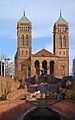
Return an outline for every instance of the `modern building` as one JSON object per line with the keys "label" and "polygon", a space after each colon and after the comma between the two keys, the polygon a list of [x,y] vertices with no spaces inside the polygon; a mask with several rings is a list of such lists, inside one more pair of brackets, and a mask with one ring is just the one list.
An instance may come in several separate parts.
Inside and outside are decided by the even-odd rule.
{"label": "modern building", "polygon": [[14,64],[13,60],[9,60],[11,61],[7,61],[5,65],[5,69],[6,67],[5,71],[5,75],[12,78],[13,80],[14,76]]}
{"label": "modern building", "polygon": [[24,11],[23,17],[22,15],[21,19],[17,22],[17,51],[15,57],[15,77],[20,80],[22,79],[26,79],[31,77],[36,76],[36,79],[38,79],[38,77],[41,73],[43,69],[47,75],[53,75],[58,78],[62,78],[64,76],[68,76],[69,74],[69,26],[67,21],[62,17],[62,16],[60,11],[60,15],[58,19],[55,23],[53,27],[53,53],[45,49],[42,49],[37,52],[38,53],[33,54],[32,51],[32,24],[28,18],[26,16]]}
{"label": "modern building", "polygon": [[12,60],[9,59],[11,58],[7,58],[3,56],[3,59],[1,56],[0,65],[0,76],[7,77],[15,78],[14,77],[14,61]]}
{"label": "modern building", "polygon": [[5,64],[1,59],[0,64],[0,76],[3,76],[4,78],[5,74]]}

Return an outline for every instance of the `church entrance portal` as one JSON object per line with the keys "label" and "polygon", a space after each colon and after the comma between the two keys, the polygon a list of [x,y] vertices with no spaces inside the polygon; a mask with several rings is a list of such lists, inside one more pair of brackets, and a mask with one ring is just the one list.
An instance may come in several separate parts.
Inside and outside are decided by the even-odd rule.
{"label": "church entrance portal", "polygon": [[50,61],[50,75],[54,75],[54,61]]}
{"label": "church entrance portal", "polygon": [[36,74],[38,74],[39,76],[40,70],[40,64],[38,60],[35,61],[35,62]]}
{"label": "church entrance portal", "polygon": [[47,72],[47,61],[44,60],[42,63],[42,70],[45,71],[44,73],[46,76]]}

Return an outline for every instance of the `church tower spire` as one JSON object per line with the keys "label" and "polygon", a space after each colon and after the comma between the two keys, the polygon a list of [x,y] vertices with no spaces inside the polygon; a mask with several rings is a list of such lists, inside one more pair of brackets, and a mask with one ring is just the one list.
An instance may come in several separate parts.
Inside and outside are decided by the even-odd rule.
{"label": "church tower spire", "polygon": [[[55,55],[59,56],[63,55],[61,56],[65,57],[67,50],[69,47],[69,43],[68,45],[69,41],[68,43],[69,39],[69,35],[68,31],[69,27],[68,26],[68,22],[66,22],[66,21],[62,16],[61,9],[60,12],[60,16],[54,25],[53,32],[53,34],[54,38],[53,36],[54,42],[54,46],[53,47],[54,51],[53,51]],[[64,53],[65,54],[61,54],[63,49]],[[67,55],[68,55],[68,54],[67,53]]]}
{"label": "church tower spire", "polygon": [[17,63],[16,61],[17,65],[16,63],[16,70],[17,68],[16,73],[17,78],[22,79],[22,77],[27,78],[27,76],[25,77],[26,76],[22,76],[22,74],[20,72],[22,68],[22,65],[21,64],[25,61],[31,56],[32,52],[32,24],[26,16],[25,14],[25,10],[23,13],[23,15],[19,21],[17,23],[17,50],[16,59]]}
{"label": "church tower spire", "polygon": [[60,8],[60,17],[62,17],[62,10]]}
{"label": "church tower spire", "polygon": [[[68,32],[69,28],[68,23],[62,16],[61,11],[60,9],[60,16],[56,22],[55,23],[53,29],[53,51],[56,56],[60,57],[62,61],[63,61],[62,66],[60,64],[61,68],[62,68],[63,65],[64,67],[64,72],[68,71],[68,72],[64,74],[69,75],[69,30]],[[66,64],[68,68],[65,68]]]}
{"label": "church tower spire", "polygon": [[23,13],[23,16],[25,16],[25,10]]}

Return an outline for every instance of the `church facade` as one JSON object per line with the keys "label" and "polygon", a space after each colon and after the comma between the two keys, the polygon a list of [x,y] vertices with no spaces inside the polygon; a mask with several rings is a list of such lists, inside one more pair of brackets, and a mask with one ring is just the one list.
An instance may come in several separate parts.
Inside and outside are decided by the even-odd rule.
{"label": "church facade", "polygon": [[47,75],[53,75],[58,78],[62,78],[64,76],[68,76],[69,74],[69,26],[67,21],[62,17],[61,12],[58,19],[55,23],[53,27],[53,53],[45,49],[39,50],[37,53],[33,54],[32,51],[32,24],[26,16],[24,11],[23,17],[22,15],[21,19],[17,22],[17,51],[15,57],[15,77],[20,80],[25,79],[27,79],[31,77],[36,76],[36,79],[38,79],[38,77],[41,73],[41,72],[44,68],[44,70]]}

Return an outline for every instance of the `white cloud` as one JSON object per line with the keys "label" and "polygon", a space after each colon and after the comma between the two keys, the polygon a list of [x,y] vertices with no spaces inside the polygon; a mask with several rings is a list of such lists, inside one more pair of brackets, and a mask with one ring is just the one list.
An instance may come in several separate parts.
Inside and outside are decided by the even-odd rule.
{"label": "white cloud", "polygon": [[[50,35],[51,34],[53,25],[55,23],[59,16],[59,11],[61,7],[63,14],[63,15],[66,20],[67,18],[67,21],[71,22],[73,21],[74,22],[75,18],[74,14],[75,12],[75,6],[74,8],[75,1],[67,0],[66,1],[64,0],[59,1],[61,0],[54,1],[56,0],[35,0],[37,1],[33,0],[32,1],[28,0],[12,0],[14,1],[10,0],[3,0],[1,1],[0,2],[0,19],[11,20],[15,20],[15,23],[19,20],[23,13],[21,13],[25,10],[26,10],[26,14],[30,20],[33,24],[33,37],[38,37],[38,35],[42,37],[43,36],[48,36],[50,31]],[[36,29],[35,31],[35,27],[36,25]],[[49,32],[49,28],[50,26],[50,30]],[[12,31],[7,30],[10,32]],[[38,27],[39,25],[39,29]],[[15,27],[16,29],[16,26]],[[71,27],[72,29],[72,26]]]}

